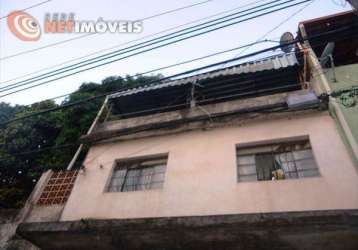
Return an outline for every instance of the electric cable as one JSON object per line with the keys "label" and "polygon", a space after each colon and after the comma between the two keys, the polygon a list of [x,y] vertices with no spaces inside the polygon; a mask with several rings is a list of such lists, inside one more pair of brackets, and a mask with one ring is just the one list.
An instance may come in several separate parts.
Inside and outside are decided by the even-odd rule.
{"label": "electric cable", "polygon": [[66,64],[72,62],[88,57],[94,55],[107,51],[138,41],[154,36],[170,31],[186,26],[192,24],[209,19],[214,17],[234,11],[238,9],[252,5],[259,2],[265,1],[267,0],[260,0],[258,1],[253,2],[228,10],[224,11],[192,21],[176,26],[167,29],[154,33],[147,35],[137,39],[131,40],[127,42],[121,43],[111,47],[103,49],[75,58],[68,60],[58,64],[54,65],[35,71],[16,77],[2,82],[0,82],[0,85],[6,83],[23,78],[28,76],[48,70],[53,69]]}
{"label": "electric cable", "polygon": [[[80,36],[64,40],[46,45],[36,48],[20,52],[3,57],[0,58],[0,61],[16,57],[22,55],[49,48],[56,46],[73,41],[87,37],[93,35],[97,35],[101,33],[89,33]],[[138,21],[142,21],[162,16],[167,14],[176,12],[185,9],[208,3],[215,0],[207,0],[205,1],[204,1],[185,6],[170,10],[150,16],[140,19],[136,20]]]}
{"label": "electric cable", "polygon": [[[61,77],[60,78],[56,78],[46,82],[37,84],[30,87],[28,87],[8,93],[0,96],[1,97],[7,96],[16,93],[32,88],[38,86],[66,77],[86,71],[95,68],[102,66],[121,60],[125,59],[132,56],[136,55],[159,48],[175,43],[194,37],[208,33],[213,31],[233,25],[239,23],[259,17],[265,15],[270,14],[277,11],[304,3],[304,2],[313,1],[311,0],[304,0],[304,1],[287,6],[267,12],[258,15],[234,22],[235,23],[230,23],[223,26],[214,28],[208,31],[205,31],[198,34],[192,35],[188,37],[182,38],[178,40],[174,41],[154,47],[123,57],[115,59],[111,61],[107,62],[77,71]],[[26,84],[26,85],[33,82],[30,81],[30,82],[23,83]],[[5,90],[0,91],[1,92],[8,91],[9,89]],[[65,70],[67,71],[65,71],[59,73],[64,73],[70,70]],[[49,75],[51,76],[44,77],[47,78],[52,76],[54,75]],[[33,80],[33,81],[37,81],[41,79],[35,79],[37,80]],[[86,64],[81,66],[80,67],[86,66]],[[72,70],[74,69],[69,69]],[[16,86],[19,87],[21,86]]]}

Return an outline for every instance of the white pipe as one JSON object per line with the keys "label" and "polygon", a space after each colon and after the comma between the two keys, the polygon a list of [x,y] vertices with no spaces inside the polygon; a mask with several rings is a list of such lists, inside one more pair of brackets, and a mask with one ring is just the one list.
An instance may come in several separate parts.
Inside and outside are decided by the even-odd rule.
{"label": "white pipe", "polygon": [[[342,111],[341,106],[339,106],[335,98],[329,96],[329,104],[331,104],[332,110],[336,113],[338,121],[342,128],[349,145],[353,152],[356,161],[358,161],[358,146],[357,142],[354,137],[351,129],[349,126],[347,121]],[[305,45],[309,51],[309,57],[311,60],[313,68],[317,70],[318,76],[323,84],[324,90],[327,94],[331,94],[332,90],[325,76],[322,68],[319,62],[315,53],[310,45],[308,40],[306,40]],[[303,38],[307,38],[307,34],[304,25],[300,23],[299,28]],[[320,88],[321,90],[320,86],[314,86]]]}
{"label": "white pipe", "polygon": [[[101,108],[97,114],[96,118],[95,119],[87,132],[87,136],[88,135],[92,132],[101,116],[108,102],[108,97],[106,97],[103,104]],[[67,168],[67,170],[71,170],[73,167],[80,154],[82,150],[84,145],[82,144],[81,143],[77,150],[74,156],[69,164]]]}
{"label": "white pipe", "polygon": [[[342,111],[342,107],[338,104],[336,99],[330,96],[329,99],[329,103],[336,114],[339,122],[346,136],[348,142],[351,148],[356,159],[357,162],[358,160],[358,145],[356,140],[355,139],[351,129],[349,126],[347,121]],[[332,90],[330,86],[328,81],[323,72],[323,70],[315,54],[311,48],[309,50],[310,58],[314,68],[318,71],[318,76],[323,84],[326,93],[328,94],[332,93]]]}

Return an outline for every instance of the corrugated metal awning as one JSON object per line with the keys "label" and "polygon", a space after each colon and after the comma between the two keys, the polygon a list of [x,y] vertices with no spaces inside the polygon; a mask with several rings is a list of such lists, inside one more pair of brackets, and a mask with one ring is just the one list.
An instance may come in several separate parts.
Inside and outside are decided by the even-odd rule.
{"label": "corrugated metal awning", "polygon": [[290,54],[285,54],[274,56],[267,58],[253,61],[233,66],[196,75],[175,80],[172,80],[160,83],[145,86],[131,89],[113,94],[109,96],[110,99],[119,97],[124,96],[132,95],[143,92],[156,90],[158,89],[177,86],[193,83],[204,80],[211,79],[222,76],[237,75],[248,73],[251,73],[268,70],[276,70],[292,66],[299,64],[294,53]]}

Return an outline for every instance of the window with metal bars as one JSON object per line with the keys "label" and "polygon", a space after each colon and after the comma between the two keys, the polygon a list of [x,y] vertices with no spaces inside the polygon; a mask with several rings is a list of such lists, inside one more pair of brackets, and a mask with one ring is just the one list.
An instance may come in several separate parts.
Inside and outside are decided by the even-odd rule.
{"label": "window with metal bars", "polygon": [[157,157],[149,157],[138,159],[118,161],[113,171],[110,182],[108,186],[108,192],[123,192],[144,190],[155,189],[162,189],[165,177],[166,168],[167,162],[167,156],[161,156]]}
{"label": "window with metal bars", "polygon": [[275,143],[257,145],[241,147],[237,146],[237,166],[238,182],[257,181],[279,180],[286,179],[293,179],[319,176],[319,170],[314,159],[310,143],[308,139],[302,140],[293,140]]}

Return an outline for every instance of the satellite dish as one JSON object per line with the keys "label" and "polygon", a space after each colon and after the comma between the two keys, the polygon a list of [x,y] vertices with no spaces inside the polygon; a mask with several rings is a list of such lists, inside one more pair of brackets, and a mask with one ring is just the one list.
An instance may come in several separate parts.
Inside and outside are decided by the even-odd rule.
{"label": "satellite dish", "polygon": [[286,32],[284,33],[283,33],[280,39],[280,46],[282,51],[286,53],[287,53],[291,52],[294,46],[294,44],[289,44],[294,41],[294,37],[292,33],[290,32]]}

